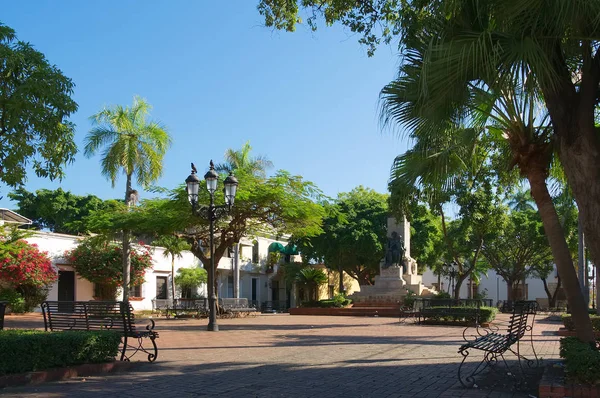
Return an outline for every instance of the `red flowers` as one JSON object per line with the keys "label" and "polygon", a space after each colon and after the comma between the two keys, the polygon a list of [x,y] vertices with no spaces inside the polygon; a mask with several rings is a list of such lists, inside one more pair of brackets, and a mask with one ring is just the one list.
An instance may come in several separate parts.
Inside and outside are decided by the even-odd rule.
{"label": "red flowers", "polygon": [[15,288],[21,285],[30,285],[40,287],[45,287],[56,281],[58,276],[57,272],[52,265],[51,259],[48,257],[47,252],[40,252],[35,244],[31,245],[23,240],[19,240],[3,247],[0,251],[0,279]]}
{"label": "red flowers", "polygon": [[[65,253],[65,257],[69,260],[79,275],[92,282],[106,285],[114,287],[120,286],[123,280],[122,263],[122,249],[121,245],[114,243],[98,243],[88,239],[83,241],[74,249]],[[143,284],[144,280],[145,270],[152,267],[152,259],[148,246],[134,246],[131,250],[131,286]]]}

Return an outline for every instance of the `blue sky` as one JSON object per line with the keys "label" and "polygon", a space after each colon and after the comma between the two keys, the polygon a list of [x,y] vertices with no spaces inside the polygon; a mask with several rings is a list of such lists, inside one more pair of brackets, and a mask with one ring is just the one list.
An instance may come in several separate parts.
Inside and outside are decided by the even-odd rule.
{"label": "blue sky", "polygon": [[[255,153],[268,157],[277,169],[284,169],[313,182],[332,198],[361,184],[385,193],[392,159],[406,150],[406,142],[388,132],[382,133],[378,121],[378,92],[395,76],[398,58],[392,47],[380,47],[375,57],[369,58],[355,36],[341,27],[323,28],[314,33],[304,26],[294,33],[273,31],[264,27],[256,8],[257,1],[241,0],[224,2],[115,0],[100,2],[73,0],[25,0],[4,5],[1,22],[15,29],[20,40],[30,42],[76,83],[74,98],[80,109],[71,119],[77,126],[76,140],[80,149],[90,126],[88,117],[110,104],[130,104],[135,93],[145,97],[153,106],[152,116],[167,126],[173,138],[173,145],[164,159],[164,175],[156,184],[171,189],[188,177],[190,161],[203,173],[211,157],[218,163],[227,148],[239,148],[249,140]],[[25,186],[27,190],[64,188],[78,194],[93,194],[105,199],[123,197],[125,181],[120,177],[115,188],[100,174],[99,157],[88,159],[79,153],[75,162],[66,168],[66,177],[62,182],[40,179],[30,174]],[[5,197],[0,203],[0,207],[15,207]],[[6,196],[7,187],[0,185],[0,195]]]}

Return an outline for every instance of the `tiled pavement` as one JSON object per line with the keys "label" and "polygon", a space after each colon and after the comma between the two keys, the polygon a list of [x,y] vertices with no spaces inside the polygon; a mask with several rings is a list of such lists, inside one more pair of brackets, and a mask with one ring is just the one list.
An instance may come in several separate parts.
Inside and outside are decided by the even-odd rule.
{"label": "tiled pavement", "polygon": [[[464,390],[457,381],[457,370],[462,356],[456,352],[462,341],[463,328],[401,324],[395,318],[358,317],[295,316],[276,314],[245,318],[219,320],[220,332],[206,332],[206,320],[156,320],[159,333],[159,359],[153,364],[143,363],[144,357],[137,358],[140,364],[128,372],[39,385],[0,390],[0,395],[11,397],[184,397],[191,396],[252,397],[528,397],[528,393],[514,393],[496,386]],[[552,334],[561,324],[540,320],[534,327],[534,342],[539,355],[545,359],[558,359],[558,337]],[[8,317],[5,327],[40,326],[41,319]],[[482,357],[474,353],[473,360]]]}

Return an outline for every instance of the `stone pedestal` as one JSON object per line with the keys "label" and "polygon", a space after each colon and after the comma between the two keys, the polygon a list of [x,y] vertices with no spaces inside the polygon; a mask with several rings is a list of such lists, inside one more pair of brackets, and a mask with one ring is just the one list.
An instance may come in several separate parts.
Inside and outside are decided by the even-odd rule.
{"label": "stone pedestal", "polygon": [[396,222],[395,218],[389,217],[387,225],[388,238],[399,236],[405,250],[403,256],[401,264],[393,264],[386,267],[386,259],[382,260],[380,264],[380,274],[375,277],[374,285],[368,286],[361,286],[361,292],[356,292],[350,297],[353,301],[355,306],[365,305],[388,304],[393,304],[401,302],[406,294],[410,291],[418,295],[425,291],[430,291],[423,286],[422,280],[422,276],[417,274],[417,264],[415,260],[410,257],[410,224],[405,220],[400,224]]}

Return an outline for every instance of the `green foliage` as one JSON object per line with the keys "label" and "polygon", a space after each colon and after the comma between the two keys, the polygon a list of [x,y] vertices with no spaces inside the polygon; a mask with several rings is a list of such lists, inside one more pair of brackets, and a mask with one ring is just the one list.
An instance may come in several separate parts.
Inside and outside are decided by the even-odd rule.
{"label": "green foliage", "polygon": [[45,300],[47,295],[49,286],[57,280],[58,276],[56,269],[52,266],[52,262],[47,253],[39,251],[36,244],[31,245],[23,239],[31,234],[15,228],[4,228],[0,225],[0,283],[5,286],[4,293],[8,296],[13,312],[28,312]]}
{"label": "green foliage", "polygon": [[109,179],[114,187],[119,170],[123,170],[129,179],[134,173],[139,185],[146,187],[162,175],[162,160],[171,143],[171,139],[166,129],[159,122],[146,120],[152,106],[139,96],[134,96],[132,108],[116,105],[104,109],[90,118],[95,126],[88,134],[85,140],[85,155],[90,157],[96,154],[105,145],[101,162],[102,166],[102,174]]}
{"label": "green foliage", "polygon": [[8,302],[8,305],[13,313],[23,313],[28,311],[25,304],[25,300],[22,295],[13,288],[0,288],[0,301],[4,301]]}
{"label": "green foliage", "polygon": [[479,316],[479,322],[486,323],[493,321],[498,311],[498,309],[494,307],[481,307],[478,309],[474,307],[454,307],[450,309],[446,306],[440,307],[433,306],[422,311],[426,314],[426,319],[423,323],[434,324],[470,324],[468,325],[474,324],[477,320],[477,316]]}
{"label": "green foliage", "polygon": [[98,363],[112,361],[117,354],[121,338],[120,334],[112,331],[77,331],[49,332],[30,330],[0,330],[0,358],[18,358],[18,360],[6,360],[0,361],[0,375],[36,371],[87,363]]}
{"label": "green foliage", "polygon": [[[569,314],[563,314],[562,317],[562,321],[564,325],[568,330],[572,331],[576,330],[576,325],[571,315]],[[596,332],[600,332],[600,315],[593,315],[595,314],[590,312],[590,318],[592,325],[593,330]]]}
{"label": "green foliage", "polygon": [[337,295],[332,299],[316,300],[312,300],[306,301],[301,304],[302,307],[319,308],[343,308],[349,306],[352,302],[352,300],[346,298],[342,295]]}
{"label": "green foliage", "polygon": [[341,269],[362,285],[372,284],[374,276],[379,273],[379,264],[384,255],[384,248],[387,241],[387,218],[388,214],[387,195],[381,194],[371,189],[360,186],[347,193],[341,193],[333,203],[326,203],[324,207],[326,215],[323,221],[323,232],[319,235],[304,239],[298,239],[297,243],[306,261],[311,260],[325,264],[330,268],[337,270]]}
{"label": "green foliage", "polygon": [[14,187],[25,181],[27,168],[32,168],[36,175],[53,179],[64,177],[63,167],[74,160],[77,149],[74,140],[75,126],[66,119],[77,110],[77,104],[71,99],[74,85],[55,65],[50,64],[43,54],[35,50],[30,44],[17,40],[14,29],[0,23],[0,63],[2,70],[0,81],[0,135],[1,139],[0,160],[0,181]]}
{"label": "green foliage", "polygon": [[328,282],[328,278],[324,271],[321,269],[310,267],[305,267],[307,268],[302,268],[296,276],[295,281],[300,285],[308,287],[308,296],[311,301],[317,301],[318,297],[319,286]]}
{"label": "green foliage", "polygon": [[[123,252],[122,245],[96,238],[88,238],[81,241],[75,249],[66,252],[65,255],[78,274],[91,282],[115,288],[122,284],[123,278],[123,271],[122,264]],[[142,245],[138,245],[131,250],[131,275],[130,286],[136,286],[143,283],[146,270],[152,267],[152,258],[148,247]],[[111,297],[105,297],[104,298],[111,299]]]}
{"label": "green foliage", "polygon": [[407,294],[404,296],[403,301],[403,306],[408,308],[408,307],[412,308],[417,297],[418,297],[417,294],[412,291],[409,290]]}
{"label": "green foliage", "polygon": [[46,229],[52,232],[77,235],[89,232],[97,232],[86,222],[92,212],[99,211],[114,212],[123,204],[115,200],[109,200],[105,201],[93,195],[81,196],[66,192],[59,188],[55,190],[41,189],[33,193],[19,186],[15,191],[8,194],[9,198],[17,203],[18,213],[32,220],[34,228],[41,229]]}
{"label": "green foliage", "polygon": [[560,356],[564,359],[566,376],[573,382],[596,385],[600,380],[600,352],[589,344],[581,341],[575,337],[565,337],[560,340]]}
{"label": "green foliage", "polygon": [[433,295],[433,299],[451,299],[452,296],[447,292],[443,291],[438,292],[434,297]]}
{"label": "green foliage", "polygon": [[205,269],[198,267],[192,268],[179,268],[175,277],[175,281],[176,285],[182,289],[197,289],[203,284],[207,282],[207,273]]}
{"label": "green foliage", "polygon": [[[512,210],[502,228],[498,230],[498,234],[484,243],[483,254],[493,269],[513,288],[516,284],[528,277],[545,264],[551,264],[553,259],[551,250],[546,237],[541,219],[536,210],[531,209],[527,210]],[[521,299],[518,297],[513,297],[512,291],[509,300]]]}

